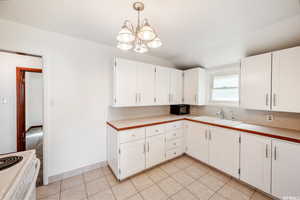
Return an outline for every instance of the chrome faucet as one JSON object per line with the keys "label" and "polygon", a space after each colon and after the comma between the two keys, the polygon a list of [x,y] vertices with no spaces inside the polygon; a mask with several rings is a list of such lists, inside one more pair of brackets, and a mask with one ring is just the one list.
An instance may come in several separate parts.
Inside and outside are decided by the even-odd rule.
{"label": "chrome faucet", "polygon": [[216,113],[217,117],[221,119],[225,119],[225,114],[222,108],[221,108],[219,112]]}

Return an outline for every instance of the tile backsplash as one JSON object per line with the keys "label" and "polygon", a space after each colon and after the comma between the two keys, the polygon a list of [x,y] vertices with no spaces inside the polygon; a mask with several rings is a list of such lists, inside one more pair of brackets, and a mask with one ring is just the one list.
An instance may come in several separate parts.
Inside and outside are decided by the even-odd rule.
{"label": "tile backsplash", "polygon": [[147,106],[143,107],[119,107],[121,108],[113,107],[109,107],[108,117],[108,121],[116,120],[131,119],[147,117],[162,115],[168,115],[170,111],[170,106]]}
{"label": "tile backsplash", "polygon": [[[191,106],[191,114],[202,115],[212,116],[216,116],[216,113],[220,111],[221,107],[222,108],[225,114],[225,118],[228,119],[233,119],[248,123],[259,125],[269,126],[279,128],[285,128],[289,129],[300,130],[300,113],[273,112],[263,111],[248,110],[234,107],[229,107],[209,106]],[[273,120],[267,120],[269,114],[273,117]]]}

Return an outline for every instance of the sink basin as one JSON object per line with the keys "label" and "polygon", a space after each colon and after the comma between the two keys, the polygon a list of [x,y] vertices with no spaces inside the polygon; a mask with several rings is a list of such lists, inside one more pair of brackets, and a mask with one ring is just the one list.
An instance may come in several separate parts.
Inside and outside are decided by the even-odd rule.
{"label": "sink basin", "polygon": [[216,121],[216,123],[221,125],[228,126],[236,126],[242,123],[243,122],[238,121],[226,120],[223,119]]}
{"label": "sink basin", "polygon": [[192,118],[195,120],[203,121],[205,122],[217,124],[225,126],[236,126],[242,123],[243,122],[237,121],[228,120],[224,119],[220,119],[215,117],[203,116],[198,117]]}

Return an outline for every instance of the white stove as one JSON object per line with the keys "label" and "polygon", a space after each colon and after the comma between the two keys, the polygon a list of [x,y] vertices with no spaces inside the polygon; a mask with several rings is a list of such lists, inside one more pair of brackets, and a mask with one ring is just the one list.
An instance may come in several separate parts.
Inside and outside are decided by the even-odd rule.
{"label": "white stove", "polygon": [[[29,151],[20,152],[4,155],[0,155],[0,160],[2,160],[2,166],[6,161],[8,166],[1,168],[0,173],[0,200],[36,200],[36,181],[40,166],[40,161],[36,157],[34,149]],[[11,157],[7,160],[2,158],[6,157]],[[14,161],[16,164],[13,165]]]}

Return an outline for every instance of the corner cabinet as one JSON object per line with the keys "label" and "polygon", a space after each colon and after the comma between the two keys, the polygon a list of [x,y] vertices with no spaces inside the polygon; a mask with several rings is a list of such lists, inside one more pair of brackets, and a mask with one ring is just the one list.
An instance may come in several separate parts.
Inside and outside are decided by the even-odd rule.
{"label": "corner cabinet", "polygon": [[300,74],[300,47],[291,48],[246,58],[241,60],[241,86],[240,103],[241,107],[248,109],[261,110],[266,110],[288,112],[300,112],[300,96],[299,94],[300,86],[298,82]]}
{"label": "corner cabinet", "polygon": [[192,68],[194,69],[185,70],[184,73],[184,81],[183,86],[184,84],[184,95],[183,99],[184,104],[197,105],[204,105],[206,101],[206,82],[207,78],[206,77],[206,73],[205,69],[199,68]]}
{"label": "corner cabinet", "polygon": [[186,153],[192,157],[196,159],[206,163],[234,177],[239,178],[239,142],[240,132],[212,126],[205,125],[195,122],[187,122],[186,137]]}

